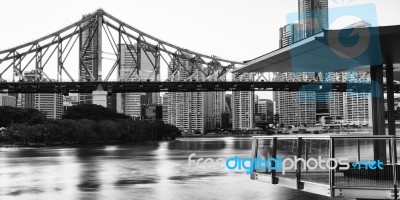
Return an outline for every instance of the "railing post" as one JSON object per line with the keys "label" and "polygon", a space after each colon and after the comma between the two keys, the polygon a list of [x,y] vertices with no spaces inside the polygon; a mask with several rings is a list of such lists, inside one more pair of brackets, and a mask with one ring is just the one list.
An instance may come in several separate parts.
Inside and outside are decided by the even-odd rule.
{"label": "railing post", "polygon": [[392,137],[391,140],[391,146],[392,148],[390,149],[391,155],[393,175],[394,189],[394,199],[398,199],[398,195],[397,180],[397,165],[396,167],[397,161],[397,154],[396,141],[395,137]]}
{"label": "railing post", "polygon": [[[258,144],[258,139],[254,137],[253,136],[252,144],[252,148],[251,157],[253,161],[253,163],[254,163],[252,167],[253,167],[252,172],[255,172],[256,170],[254,166],[256,166],[256,162],[255,160],[257,156]],[[251,180],[255,180],[254,173],[251,173]]]}
{"label": "railing post", "polygon": [[361,158],[360,151],[360,141],[358,138],[357,143],[357,162],[360,162]]}
{"label": "railing post", "polygon": [[[307,162],[308,158],[308,154],[307,145],[307,140],[305,140],[304,143],[305,158],[304,158]],[[310,152],[311,154],[312,152],[312,140],[310,140],[310,146],[309,144]],[[308,172],[308,168],[306,164],[305,169],[306,167],[306,172]]]}
{"label": "railing post", "polygon": [[[304,186],[301,181],[301,162],[297,162],[296,176],[297,188],[299,190],[304,189]],[[298,141],[297,148],[297,157],[298,159],[301,158],[302,150],[302,139],[303,138],[299,137],[297,143]]]}
{"label": "railing post", "polygon": [[[331,197],[335,197],[334,191],[334,187],[335,183],[334,184],[335,178],[334,169],[331,169],[329,172],[329,177],[330,191]],[[333,158],[334,158],[334,150],[335,152],[334,145],[334,138],[331,137],[330,140],[329,149],[330,153],[329,151],[330,156],[328,157]],[[331,161],[330,166],[334,165],[333,164]]]}
{"label": "railing post", "polygon": [[[273,141],[272,158],[276,159],[277,157],[277,138],[275,137],[274,136]],[[272,184],[278,184],[278,181],[276,177],[276,170],[271,170],[271,175],[272,181],[271,179]],[[272,162],[271,165],[272,168],[276,167],[275,166],[275,162]]]}

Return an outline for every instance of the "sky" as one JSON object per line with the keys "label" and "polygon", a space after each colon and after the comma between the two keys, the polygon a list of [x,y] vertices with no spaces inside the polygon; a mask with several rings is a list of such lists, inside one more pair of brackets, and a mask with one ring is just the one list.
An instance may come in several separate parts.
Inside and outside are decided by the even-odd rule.
{"label": "sky", "polygon": [[[81,19],[83,14],[91,13],[100,8],[130,25],[138,29],[175,45],[208,55],[216,55],[223,58],[240,61],[249,60],[279,48],[279,27],[286,25],[286,16],[290,13],[297,11],[297,0],[71,0],[67,1],[53,0],[1,0],[0,13],[1,24],[0,39],[0,50],[2,50],[28,42],[58,30]],[[376,4],[378,22],[380,26],[400,24],[400,16],[399,12],[400,0],[329,0],[329,8],[369,3]],[[266,93],[261,95],[272,99],[272,95]]]}

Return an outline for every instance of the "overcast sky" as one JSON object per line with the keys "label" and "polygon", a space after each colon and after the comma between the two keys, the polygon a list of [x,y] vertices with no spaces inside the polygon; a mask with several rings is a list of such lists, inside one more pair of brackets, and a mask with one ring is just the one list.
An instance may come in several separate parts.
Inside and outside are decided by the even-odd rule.
{"label": "overcast sky", "polygon": [[[202,53],[239,61],[248,60],[277,49],[279,44],[279,27],[286,25],[286,14],[297,11],[297,0],[70,0],[66,1],[54,0],[2,0],[0,8],[1,29],[0,34],[0,50],[6,49],[44,36],[79,20],[84,14],[93,12],[99,8],[103,8],[107,12],[132,26],[161,39],[182,47]],[[377,8],[377,16],[379,25],[400,25],[400,0],[335,0],[330,0],[330,7],[346,6],[367,3],[375,3]]]}

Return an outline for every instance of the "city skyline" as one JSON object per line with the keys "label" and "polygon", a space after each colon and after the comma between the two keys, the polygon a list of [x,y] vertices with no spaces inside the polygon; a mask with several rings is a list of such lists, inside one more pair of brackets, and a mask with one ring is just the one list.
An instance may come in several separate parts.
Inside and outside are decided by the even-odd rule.
{"label": "city skyline", "polygon": [[[257,1],[251,3],[244,1],[225,1],[211,2],[216,6],[205,6],[209,3],[202,1],[192,1],[193,5],[185,1],[178,0],[165,2],[152,0],[152,1],[136,3],[147,10],[154,9],[156,14],[144,19],[141,8],[129,13],[128,8],[121,7],[123,0],[120,4],[109,1],[88,1],[82,2],[72,1],[61,9],[57,8],[55,3],[47,5],[46,1],[35,3],[28,1],[23,5],[30,5],[21,7],[12,2],[4,2],[5,5],[0,8],[0,18],[5,18],[14,10],[10,9],[2,10],[7,7],[20,8],[19,12],[28,14],[33,23],[24,23],[25,19],[17,16],[6,20],[4,26],[4,30],[14,30],[0,32],[0,49],[5,49],[26,42],[62,28],[59,24],[69,24],[80,19],[84,13],[90,13],[97,8],[101,7],[137,28],[175,44],[210,55],[215,55],[230,59],[241,61],[252,59],[265,52],[272,51],[279,48],[279,34],[278,29],[286,24],[286,15],[291,12],[297,12],[298,2],[289,0],[276,2],[272,1],[265,2]],[[366,3],[374,3],[377,7],[379,25],[400,24],[398,20],[391,17],[388,13],[400,2],[387,0],[381,1],[361,0],[363,1],[330,1],[329,7]],[[190,12],[187,8],[195,6],[208,15],[194,14],[189,14],[183,19],[187,23],[173,23],[172,19],[176,19],[181,14],[177,12],[169,12],[178,6],[183,13]],[[272,94],[267,92],[256,93],[265,98],[272,99]],[[237,48],[230,48],[230,44],[242,40],[247,42],[237,44]],[[162,68],[161,77],[167,77],[166,67]],[[244,27],[233,31],[230,27]],[[268,7],[269,12],[261,12]],[[31,34],[24,34],[27,29]],[[259,26],[266,21],[267,25]],[[45,17],[52,14],[51,18]]]}
{"label": "city skyline", "polygon": [[[97,52],[97,47],[92,44],[94,46],[91,46],[87,48],[82,43],[80,48],[84,49],[88,49],[88,52],[84,51],[85,53],[82,52],[83,56],[83,60],[80,63],[79,73],[80,75],[80,81],[82,81],[90,79],[89,75],[93,76],[94,74],[94,80],[101,80],[101,75],[102,67],[100,64],[97,69],[92,66],[96,66],[99,64],[96,64],[97,60],[100,59],[100,52]],[[238,116],[243,115],[243,113],[250,113],[249,116],[252,116],[249,121],[247,127],[251,129],[254,123],[252,117],[254,117],[253,111],[246,105],[244,109],[245,111],[244,112],[240,111],[239,114],[235,114]],[[142,97],[138,96],[136,101],[137,107],[137,112],[140,112],[141,108],[140,109],[142,103],[140,103],[141,98]],[[88,38],[92,31],[93,30],[89,29],[84,31],[83,32],[82,34],[83,38]],[[316,32],[310,34],[315,34],[319,32],[317,31],[322,31],[321,25],[317,25],[315,26],[320,28],[320,29],[313,27],[309,28]],[[326,27],[327,26],[325,21],[327,21],[327,18],[319,21],[323,24],[322,26]],[[254,100],[251,96],[250,98],[251,100],[246,104],[252,105]],[[307,5],[306,1],[299,1],[299,5],[303,4]],[[297,39],[302,39],[302,38],[307,36],[308,33],[305,32],[304,36],[301,36]],[[305,25],[310,24],[314,24],[314,22],[308,23],[310,22],[304,22]],[[134,114],[129,114],[129,116],[138,116],[140,115],[136,113],[136,115]],[[97,35],[95,35],[95,37],[91,40],[98,40]],[[236,121],[239,121],[241,124],[244,120],[240,118],[240,119]],[[292,40],[291,42],[287,42],[286,45],[287,45],[297,40]],[[87,103],[91,103],[91,101],[83,101],[81,102]],[[125,59],[122,57],[120,62],[124,62]],[[141,70],[146,70],[143,66],[147,66],[143,64],[142,68]],[[315,120],[310,120],[309,124],[312,124],[312,121],[317,121]],[[144,78],[141,78],[142,81],[148,79]],[[326,14],[320,16],[321,18],[328,13],[324,13]],[[238,128],[242,129],[241,125],[236,127],[239,127]],[[327,6],[327,4],[322,4],[321,2],[321,5],[323,5]],[[318,8],[326,9],[327,8],[321,7]],[[300,23],[303,20],[299,18]],[[139,60],[143,60],[144,56],[142,54],[143,58]],[[151,78],[147,80],[155,80]],[[206,115],[202,114],[200,114],[204,117]],[[307,28],[302,28],[306,30],[309,29]],[[204,125],[204,122],[199,123]],[[80,25],[84,27],[85,24]],[[126,51],[125,54],[129,54]],[[123,68],[125,67],[123,66],[119,66]],[[91,97],[91,94],[87,95]],[[107,104],[105,99],[105,104]],[[305,109],[308,110],[312,110],[310,109]],[[307,9],[311,9],[313,8],[309,8]],[[299,17],[301,16],[299,13]],[[242,96],[241,94],[238,96]],[[200,129],[204,130],[204,128]],[[85,72],[88,71],[89,73]],[[119,76],[118,79],[120,79]],[[307,11],[302,11],[305,12]],[[91,43],[90,41],[89,44]],[[120,73],[119,71],[118,74]],[[219,106],[222,107],[224,106]]]}
{"label": "city skyline", "polygon": [[396,0],[148,0],[74,0],[62,2],[58,0],[23,0],[16,2],[5,2],[0,9],[0,18],[7,19],[0,35],[0,143],[1,199],[189,199],[193,200],[214,199],[239,199],[248,200],[281,199],[285,200],[312,199],[398,199],[400,174],[399,152],[400,130],[400,96],[400,65],[400,18],[396,17],[400,1]]}

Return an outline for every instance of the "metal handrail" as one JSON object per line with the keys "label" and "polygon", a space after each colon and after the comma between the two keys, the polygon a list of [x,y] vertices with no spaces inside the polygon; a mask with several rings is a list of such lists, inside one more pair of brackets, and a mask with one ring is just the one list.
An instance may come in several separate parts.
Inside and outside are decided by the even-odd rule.
{"label": "metal handrail", "polygon": [[364,139],[378,139],[383,138],[388,139],[393,138],[400,139],[400,136],[384,135],[273,135],[271,136],[253,136],[253,138],[259,139],[263,139],[274,138],[283,139],[288,138],[286,139],[304,138],[311,139],[316,138],[314,139],[322,138],[326,139],[333,138],[345,138]]}
{"label": "metal handrail", "polygon": [[[278,145],[277,141],[286,140],[297,140],[297,148],[293,152],[298,158],[302,157],[303,149],[302,141],[319,140],[325,140],[329,141],[329,158],[335,158],[335,141],[344,139],[355,140],[357,141],[357,161],[359,162],[361,158],[360,151],[360,141],[366,140],[381,141],[389,141],[389,147],[390,164],[385,166],[392,166],[392,174],[394,176],[387,179],[381,179],[384,181],[390,181],[393,177],[393,187],[387,187],[388,182],[384,183],[384,187],[374,188],[377,189],[389,189],[393,190],[394,194],[397,194],[398,189],[397,188],[397,141],[400,140],[400,136],[386,135],[274,135],[270,136],[253,136],[253,141],[252,156],[253,158],[257,157],[258,149],[258,141],[263,139],[272,141],[272,157],[275,158],[277,157]],[[336,188],[345,189],[364,189],[373,188],[375,187],[353,186],[340,186],[335,184],[335,178],[336,169],[331,169],[333,170],[329,170],[329,182],[330,194],[333,198],[335,195],[334,193]],[[303,189],[302,174],[301,167],[297,165],[296,175],[297,189]],[[271,169],[271,176],[273,184],[277,184],[276,171]],[[305,156],[307,159],[307,149],[304,153],[306,154]],[[397,199],[396,195],[393,196]]]}

